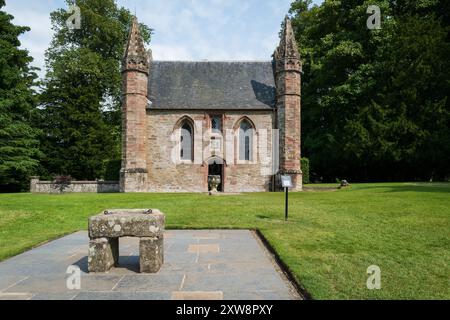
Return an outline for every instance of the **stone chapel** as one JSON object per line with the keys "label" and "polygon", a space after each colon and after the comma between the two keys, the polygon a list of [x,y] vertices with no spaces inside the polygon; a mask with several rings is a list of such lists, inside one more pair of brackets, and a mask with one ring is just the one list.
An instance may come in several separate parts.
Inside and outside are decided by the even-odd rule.
{"label": "stone chapel", "polygon": [[227,193],[276,191],[280,189],[280,175],[290,175],[293,182],[293,191],[302,190],[302,172],[300,166],[301,123],[300,119],[301,105],[301,61],[290,20],[286,17],[279,45],[270,61],[153,61],[151,51],[146,51],[140,33],[137,19],[133,18],[122,64],[123,94],[122,119],[123,123],[122,142],[122,166],[120,174],[120,187],[122,192],[209,192],[209,176],[220,176],[218,191]]}

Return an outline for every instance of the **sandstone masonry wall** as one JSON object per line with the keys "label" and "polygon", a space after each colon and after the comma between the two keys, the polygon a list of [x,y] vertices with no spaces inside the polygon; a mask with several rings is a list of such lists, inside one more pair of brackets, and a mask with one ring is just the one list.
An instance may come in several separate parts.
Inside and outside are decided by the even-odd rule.
{"label": "sandstone masonry wall", "polygon": [[[65,193],[115,193],[120,192],[119,181],[73,181],[65,187],[63,191]],[[30,193],[60,193],[59,185],[54,184],[52,181],[41,181],[37,178],[31,178],[30,187]]]}
{"label": "sandstone masonry wall", "polygon": [[[148,183],[150,192],[208,192],[208,161],[212,159],[221,159],[225,160],[224,175],[224,192],[244,192],[271,191],[272,175],[270,169],[272,165],[272,145],[271,136],[274,125],[273,112],[269,111],[233,111],[217,112],[218,115],[222,115],[223,135],[212,133],[210,126],[210,115],[216,115],[212,112],[189,110],[148,110],[147,114],[148,160]],[[254,124],[256,130],[253,136],[253,161],[239,161],[238,137],[232,134],[237,133],[239,128],[239,123],[244,117]],[[194,161],[180,161],[179,150],[180,129],[184,119],[194,125]],[[266,139],[260,129],[265,129],[269,138],[266,155],[263,160],[260,154],[258,139]],[[211,138],[219,140],[220,149],[211,149]],[[228,145],[225,141],[232,141]]]}

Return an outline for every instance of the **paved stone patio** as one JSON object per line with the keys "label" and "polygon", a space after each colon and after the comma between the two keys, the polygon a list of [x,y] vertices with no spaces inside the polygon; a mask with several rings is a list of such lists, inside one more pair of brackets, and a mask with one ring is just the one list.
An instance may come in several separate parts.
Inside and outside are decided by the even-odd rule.
{"label": "paved stone patio", "polygon": [[[287,300],[300,298],[290,283],[280,271],[270,255],[253,232],[245,230],[172,230],[166,232],[164,237],[165,255],[165,263],[157,274],[139,274],[138,238],[121,238],[119,267],[111,269],[108,273],[87,273],[88,234],[84,230],[48,243],[0,263],[0,299],[135,299],[142,300],[195,299],[236,300],[247,299],[251,300],[278,299]],[[77,265],[81,271],[81,290],[67,290],[66,280],[71,275],[66,273],[70,265]]]}

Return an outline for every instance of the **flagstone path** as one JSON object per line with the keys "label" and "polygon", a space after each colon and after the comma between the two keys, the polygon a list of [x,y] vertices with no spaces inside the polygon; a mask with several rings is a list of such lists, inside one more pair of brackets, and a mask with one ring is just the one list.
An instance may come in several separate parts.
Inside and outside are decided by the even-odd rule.
{"label": "flagstone path", "polygon": [[[167,300],[171,299],[218,300],[283,300],[300,299],[299,295],[280,270],[267,250],[252,231],[244,230],[168,230],[164,235],[165,263],[157,274],[139,274],[138,239],[132,238],[121,238],[119,266],[104,274],[87,272],[88,235],[84,230],[48,243],[9,259],[0,263],[0,299],[90,299],[100,299]],[[68,289],[77,284],[73,277],[80,270],[80,289]],[[72,266],[72,270],[67,269]]]}

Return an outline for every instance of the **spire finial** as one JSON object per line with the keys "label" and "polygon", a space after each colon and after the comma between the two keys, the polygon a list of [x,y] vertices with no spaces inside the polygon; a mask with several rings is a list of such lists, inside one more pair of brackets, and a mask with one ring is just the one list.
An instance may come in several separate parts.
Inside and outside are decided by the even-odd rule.
{"label": "spire finial", "polygon": [[293,67],[296,69],[301,69],[300,60],[300,56],[291,21],[288,15],[286,15],[284,21],[283,29],[281,35],[280,43],[278,47],[274,53],[274,58],[277,63],[277,69],[281,70],[289,66],[289,69]]}
{"label": "spire finial", "polygon": [[141,36],[139,28],[139,24],[136,16],[133,15],[130,29],[125,51],[122,68],[124,70],[134,70],[141,71],[147,73],[149,72],[149,57],[144,45],[144,42]]}

